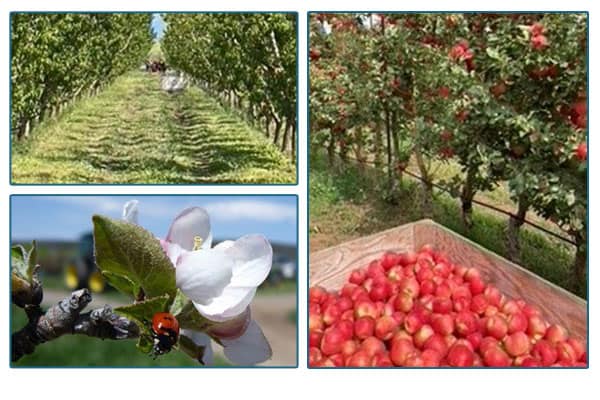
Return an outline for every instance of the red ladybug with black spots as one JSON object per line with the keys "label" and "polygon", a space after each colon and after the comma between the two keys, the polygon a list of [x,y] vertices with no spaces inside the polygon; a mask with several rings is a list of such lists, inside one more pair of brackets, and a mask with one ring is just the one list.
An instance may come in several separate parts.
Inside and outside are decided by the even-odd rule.
{"label": "red ladybug with black spots", "polygon": [[179,337],[180,330],[178,321],[171,313],[165,312],[161,312],[154,314],[152,321],[151,332],[154,341],[151,355],[155,357],[168,353],[177,342]]}

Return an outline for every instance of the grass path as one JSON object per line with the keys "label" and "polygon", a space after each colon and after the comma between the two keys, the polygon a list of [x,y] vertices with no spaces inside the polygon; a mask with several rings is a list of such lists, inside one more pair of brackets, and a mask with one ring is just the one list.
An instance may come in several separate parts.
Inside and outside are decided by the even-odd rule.
{"label": "grass path", "polygon": [[261,133],[233,114],[225,110],[214,100],[197,88],[191,87],[178,94],[168,94],[160,89],[159,76],[137,71],[122,76],[98,95],[77,102],[57,119],[47,121],[34,130],[30,140],[13,144],[12,175],[14,183],[293,183],[295,179],[295,168],[286,156],[268,142]]}

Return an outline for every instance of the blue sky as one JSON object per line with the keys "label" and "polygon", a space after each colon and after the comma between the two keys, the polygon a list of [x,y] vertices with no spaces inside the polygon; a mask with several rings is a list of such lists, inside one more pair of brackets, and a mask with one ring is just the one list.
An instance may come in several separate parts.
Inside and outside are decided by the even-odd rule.
{"label": "blue sky", "polygon": [[163,36],[166,25],[161,15],[157,13],[155,13],[152,18],[151,27],[152,31],[156,33],[159,39]]}
{"label": "blue sky", "polygon": [[115,218],[121,218],[122,206],[128,200],[135,199],[139,201],[139,224],[152,232],[159,237],[165,237],[172,220],[181,210],[191,206],[199,206],[205,208],[210,215],[213,235],[216,239],[234,239],[246,234],[257,233],[265,235],[273,243],[297,244],[296,196],[127,196],[11,196],[11,239],[16,240],[77,240],[81,234],[92,229],[91,218],[92,214],[100,214]]}

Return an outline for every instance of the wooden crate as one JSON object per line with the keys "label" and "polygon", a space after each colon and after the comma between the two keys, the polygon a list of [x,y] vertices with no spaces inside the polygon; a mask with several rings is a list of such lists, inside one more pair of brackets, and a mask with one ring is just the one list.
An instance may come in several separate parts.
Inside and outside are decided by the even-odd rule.
{"label": "wooden crate", "polygon": [[422,220],[351,241],[311,254],[309,274],[310,286],[319,285],[331,290],[340,288],[345,283],[350,271],[358,267],[363,267],[387,251],[401,252],[418,250],[423,244],[430,243],[438,250],[445,252],[453,263],[461,264],[467,267],[478,267],[484,280],[497,286],[503,293],[512,298],[521,298],[541,309],[545,318],[550,322],[560,324],[567,328],[572,336],[587,341],[587,302],[565,290],[547,281],[518,265],[511,262],[446,228],[430,220]]}

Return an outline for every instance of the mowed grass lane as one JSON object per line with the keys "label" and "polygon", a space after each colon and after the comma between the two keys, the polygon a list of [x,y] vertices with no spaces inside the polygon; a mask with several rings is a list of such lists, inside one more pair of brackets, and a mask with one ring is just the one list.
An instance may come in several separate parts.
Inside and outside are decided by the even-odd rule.
{"label": "mowed grass lane", "polygon": [[44,122],[34,130],[30,139],[13,144],[12,175],[14,183],[291,183],[295,180],[295,166],[258,131],[234,114],[225,110],[198,88],[190,87],[178,94],[170,94],[160,90],[160,78],[156,75],[135,71],[122,76],[96,96],[78,101],[58,118]]}

